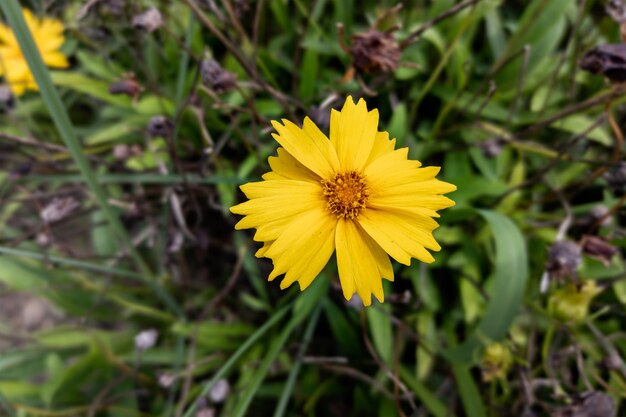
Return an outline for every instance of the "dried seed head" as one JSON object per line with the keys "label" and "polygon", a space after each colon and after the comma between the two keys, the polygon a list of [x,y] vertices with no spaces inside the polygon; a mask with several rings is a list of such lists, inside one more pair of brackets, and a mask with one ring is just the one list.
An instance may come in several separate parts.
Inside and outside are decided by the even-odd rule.
{"label": "dried seed head", "polygon": [[579,395],[572,404],[558,409],[551,415],[554,417],[615,417],[617,414],[617,408],[614,400],[609,395],[596,391],[591,391]]}
{"label": "dried seed head", "polygon": [[396,40],[391,34],[373,29],[364,32],[358,33],[352,35],[352,44],[350,50],[353,60],[354,67],[360,71],[368,73],[384,73],[394,71],[399,65],[401,50]]}
{"label": "dried seed head", "polygon": [[124,94],[132,97],[136,97],[144,90],[141,86],[137,81],[133,73],[128,78],[118,81],[114,82],[109,85],[109,93],[114,95],[119,94]]}
{"label": "dried seed head", "polygon": [[597,220],[604,219],[601,224],[603,226],[607,226],[611,224],[613,220],[613,216],[609,215],[609,209],[606,205],[598,204],[593,207],[590,212],[590,216],[592,217],[594,224]]}
{"label": "dried seed head", "polygon": [[148,32],[152,32],[162,27],[164,23],[162,15],[159,10],[155,7],[151,7],[142,13],[133,17],[132,22],[133,27],[136,29]]}
{"label": "dried seed head", "polygon": [[55,198],[47,205],[40,211],[40,216],[44,223],[49,224],[59,221],[65,218],[80,205],[74,198],[70,197],[65,197],[61,198]]}
{"label": "dried seed head", "polygon": [[204,83],[210,86],[212,90],[219,94],[230,90],[236,87],[236,75],[233,73],[223,69],[219,63],[213,59],[207,58],[202,61],[201,66],[201,75]]}
{"label": "dried seed head", "polygon": [[626,21],[626,6],[622,0],[609,0],[606,5],[606,11],[609,16],[615,21],[619,23],[622,23]]}
{"label": "dried seed head", "polygon": [[613,82],[620,83],[626,81],[626,44],[612,44],[608,45],[601,45],[596,47],[585,53],[579,64],[580,68],[597,75],[603,75]]}
{"label": "dried seed head", "polygon": [[546,265],[546,269],[550,274],[553,277],[559,280],[566,276],[575,276],[576,271],[581,262],[581,249],[579,245],[572,241],[564,240],[555,243],[549,248],[548,259]]}
{"label": "dried seed head", "polygon": [[172,134],[173,127],[172,123],[164,116],[153,116],[150,120],[147,126],[147,130],[148,134],[152,137],[160,136],[161,137],[168,137]]}
{"label": "dried seed head", "polygon": [[605,266],[609,266],[613,257],[619,252],[618,249],[602,237],[590,235],[584,235],[582,241],[582,251],[587,255],[602,262]]}

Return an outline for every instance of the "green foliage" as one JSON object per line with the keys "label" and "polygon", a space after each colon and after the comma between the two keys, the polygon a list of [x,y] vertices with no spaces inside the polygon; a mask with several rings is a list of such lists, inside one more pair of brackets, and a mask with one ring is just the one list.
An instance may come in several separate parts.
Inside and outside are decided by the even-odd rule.
{"label": "green foliage", "polygon": [[[411,1],[396,9],[394,2],[327,0],[208,1],[60,2],[1,0],[2,21],[11,26],[40,89],[0,104],[0,415],[19,416],[222,416],[329,416],[428,415],[439,416],[564,415],[584,403],[579,394],[593,390],[608,395],[623,416],[626,383],[623,311],[626,304],[624,203],[626,180],[614,179],[621,160],[624,89],[578,68],[586,50],[607,43],[619,43],[619,25],[608,17],[602,1]],[[435,236],[442,247],[433,264],[394,265],[396,281],[385,287],[386,301],[363,310],[344,301],[332,263],[305,292],[279,290],[276,282],[265,282],[271,265],[253,255],[259,247],[250,234],[233,230],[236,219],[227,209],[242,199],[238,185],[258,178],[269,169],[266,157],[276,154],[269,121],[284,118],[300,123],[308,115],[327,132],[328,114],[348,95],[367,98],[368,106],[380,110],[381,127],[425,165],[442,165],[441,178],[457,185],[454,208],[443,212]],[[20,11],[20,3],[39,14],[57,18],[66,24],[64,51],[71,58],[70,68],[51,70],[44,66]],[[389,32],[402,48],[399,66],[389,72],[370,74],[353,68],[354,35],[373,28]],[[484,347],[497,344],[512,354],[499,378],[488,378],[483,359]],[[571,269],[557,267],[549,249],[564,239],[575,243],[583,259]],[[159,8],[164,24],[151,32],[133,27],[133,17],[151,7]],[[45,219],[44,209],[67,203],[69,198],[76,206],[59,219]],[[594,288],[571,320],[564,314],[585,288]],[[159,333],[154,346],[139,347],[136,337],[151,328]],[[212,59],[227,73],[209,74],[202,63]],[[220,399],[215,391],[226,381],[231,389]],[[605,246],[589,248],[589,236],[602,239]]]}

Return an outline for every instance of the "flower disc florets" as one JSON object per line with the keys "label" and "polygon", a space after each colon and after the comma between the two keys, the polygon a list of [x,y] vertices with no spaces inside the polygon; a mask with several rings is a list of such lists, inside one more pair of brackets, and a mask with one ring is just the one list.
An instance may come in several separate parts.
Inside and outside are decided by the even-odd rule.
{"label": "flower disc florets", "polygon": [[324,195],[327,199],[327,206],[331,213],[336,214],[338,218],[345,218],[352,219],[356,218],[361,210],[366,207],[366,203],[369,196],[369,192],[367,184],[363,175],[356,171],[351,171],[346,173],[337,173],[331,180],[321,180]]}

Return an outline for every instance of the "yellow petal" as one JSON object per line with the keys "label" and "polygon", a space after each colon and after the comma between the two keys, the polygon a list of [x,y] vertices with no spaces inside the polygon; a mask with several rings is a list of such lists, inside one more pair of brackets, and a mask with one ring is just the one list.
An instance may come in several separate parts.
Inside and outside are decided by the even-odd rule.
{"label": "yellow petal", "polygon": [[31,32],[37,29],[40,23],[40,21],[30,10],[26,8],[22,8],[22,12],[27,25],[31,31]]}
{"label": "yellow petal", "polygon": [[51,36],[49,37],[42,33],[39,33],[40,37],[37,40],[37,44],[38,48],[43,55],[52,52],[58,52],[58,49],[63,45],[64,41],[64,36]]}
{"label": "yellow petal", "polygon": [[374,144],[365,166],[368,166],[369,164],[383,155],[393,152],[395,148],[396,139],[389,139],[389,135],[388,132],[378,132],[375,137]]}
{"label": "yellow petal", "polygon": [[272,120],[272,125],[279,134],[272,134],[275,140],[291,155],[303,165],[321,177],[326,178],[330,177],[339,169],[339,165],[335,151],[330,142],[326,137],[314,124],[308,117],[304,122],[304,128],[301,129],[293,123],[285,119],[282,120],[284,125]]}
{"label": "yellow petal", "polygon": [[14,60],[19,60],[25,62],[25,60],[22,55],[21,50],[18,46],[2,45],[0,48],[0,55],[2,59],[5,62],[4,66],[9,68],[9,61]]}
{"label": "yellow petal", "polygon": [[312,209],[325,209],[326,202],[322,195],[320,186],[316,184],[284,180],[248,184],[244,186],[248,193],[255,193],[259,192],[258,188],[265,188],[263,195],[229,208],[232,213],[246,215],[236,224],[235,229],[258,228],[253,238],[258,241],[276,240],[293,219]]}
{"label": "yellow petal", "polygon": [[11,29],[7,26],[1,23],[0,24],[0,43],[7,45],[15,46],[17,45],[17,41]]}
{"label": "yellow petal", "polygon": [[322,179],[316,174],[307,168],[291,155],[283,148],[279,147],[277,150],[277,156],[269,157],[268,161],[271,168],[275,175],[283,178],[284,179],[291,179],[305,181],[319,182]]}
{"label": "yellow petal", "polygon": [[361,98],[356,106],[351,96],[348,96],[340,113],[335,110],[331,110],[330,129],[330,139],[336,150],[342,170],[361,170],[364,166],[373,148],[375,139],[378,132],[378,110],[376,109],[368,112],[365,101]]}
{"label": "yellow petal", "polygon": [[9,60],[4,62],[5,66],[5,77],[13,93],[18,96],[24,93],[26,89],[32,89],[36,90],[37,86],[27,65],[24,60],[14,59],[16,60]]}
{"label": "yellow petal", "polygon": [[277,194],[289,195],[289,194],[297,196],[304,194],[322,194],[322,189],[321,184],[295,180],[274,180],[270,181],[265,181],[248,183],[241,186],[240,188],[249,199],[273,196]]}
{"label": "yellow petal", "polygon": [[433,217],[438,217],[433,211],[440,210],[454,206],[455,202],[445,196],[437,195],[419,195],[403,193],[392,193],[382,194],[382,193],[372,197],[368,201],[368,206],[374,208],[384,210],[384,209],[395,210],[404,210]]}
{"label": "yellow petal", "polygon": [[274,269],[270,275],[269,281],[284,273],[285,275],[280,287],[285,289],[297,280],[300,284],[301,291],[305,289],[315,278],[327,263],[334,250],[334,237],[337,220],[323,209],[309,211],[295,219],[271,245],[263,256],[273,259]]}
{"label": "yellow petal", "polygon": [[379,210],[368,209],[360,213],[358,221],[363,228],[387,253],[399,262],[408,265],[411,263],[409,257],[413,257],[423,262],[430,263],[435,260],[426,248],[436,251],[441,249],[432,235],[432,231],[439,225],[430,217],[387,212]]}
{"label": "yellow petal", "polygon": [[[384,299],[380,268],[387,270],[389,260],[387,256],[373,240],[352,220],[341,219],[338,223],[335,238],[339,275],[344,297],[349,300],[356,290],[366,307],[371,304],[372,293],[381,303]],[[387,263],[383,259],[387,257]]]}
{"label": "yellow petal", "polygon": [[421,164],[417,161],[406,160],[407,150],[403,148],[381,156],[370,164],[364,171],[367,178],[372,198],[396,195],[406,195],[418,198],[422,195],[436,195],[448,193],[457,190],[455,185],[434,179],[440,169],[439,167],[428,167],[420,168]]}
{"label": "yellow petal", "polygon": [[49,18],[42,18],[39,28],[39,33],[50,39],[55,38],[59,38],[63,39],[64,27],[60,20]]}
{"label": "yellow petal", "polygon": [[46,65],[50,67],[57,68],[66,68],[70,65],[67,59],[61,52],[56,51],[52,52],[42,53],[42,57]]}
{"label": "yellow petal", "polygon": [[265,254],[270,247],[273,242],[274,241],[270,241],[268,242],[264,242],[264,245],[256,251],[255,256],[255,257],[260,258],[265,257]]}

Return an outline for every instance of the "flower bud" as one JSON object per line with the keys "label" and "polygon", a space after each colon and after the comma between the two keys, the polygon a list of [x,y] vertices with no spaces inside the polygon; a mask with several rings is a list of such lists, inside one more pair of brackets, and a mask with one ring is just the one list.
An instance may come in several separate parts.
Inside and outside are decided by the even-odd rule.
{"label": "flower bud", "polygon": [[490,343],[485,349],[483,355],[481,364],[483,380],[486,382],[490,382],[496,379],[503,379],[505,378],[513,363],[513,357],[508,347],[502,343]]}
{"label": "flower bud", "polygon": [[581,286],[577,286],[571,283],[567,284],[566,286],[555,291],[550,297],[548,301],[548,311],[550,315],[565,322],[569,322],[578,323],[584,320],[588,315],[589,305],[592,299],[602,291],[593,280],[587,280]]}

